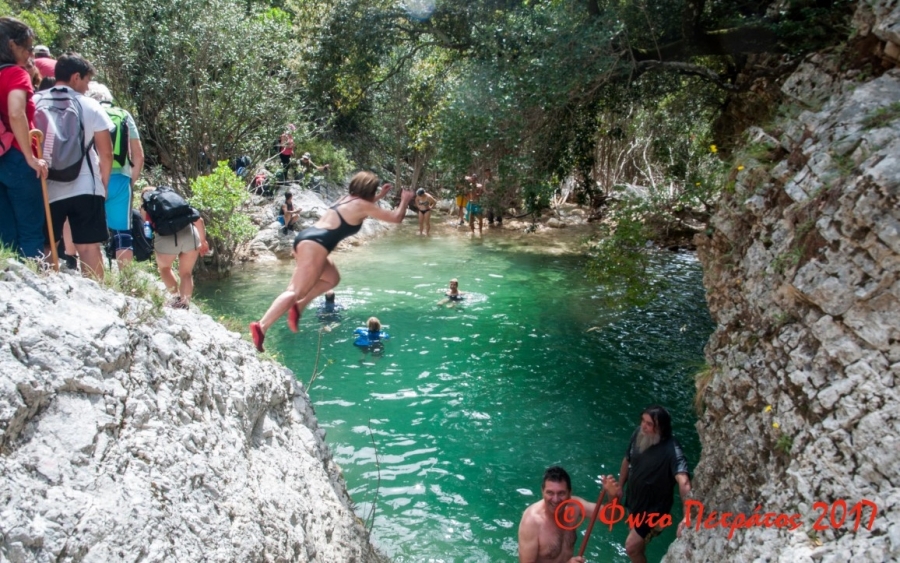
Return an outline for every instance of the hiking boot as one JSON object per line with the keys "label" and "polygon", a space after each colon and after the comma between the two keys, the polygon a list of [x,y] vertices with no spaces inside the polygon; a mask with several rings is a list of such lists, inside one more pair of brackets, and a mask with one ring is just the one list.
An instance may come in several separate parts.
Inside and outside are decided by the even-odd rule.
{"label": "hiking boot", "polygon": [[296,334],[299,330],[299,321],[301,317],[301,313],[296,303],[294,303],[288,313],[288,317],[287,322],[290,330]]}
{"label": "hiking boot", "polygon": [[249,324],[250,334],[255,347],[259,352],[264,352],[263,344],[265,335],[261,328],[260,324],[257,322],[253,322]]}

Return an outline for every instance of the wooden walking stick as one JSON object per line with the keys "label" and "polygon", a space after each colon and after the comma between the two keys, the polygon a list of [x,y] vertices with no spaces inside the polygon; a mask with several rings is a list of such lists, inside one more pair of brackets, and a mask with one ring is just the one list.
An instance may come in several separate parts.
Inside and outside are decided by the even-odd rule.
{"label": "wooden walking stick", "polygon": [[[42,177],[41,181],[44,205],[49,236],[51,255],[51,259],[54,271],[59,272],[59,261],[56,241],[53,230],[53,225],[49,202],[49,196],[47,186],[46,179]],[[44,136],[41,130],[35,129],[30,130],[30,139],[37,139],[37,159],[43,159],[43,144]]]}

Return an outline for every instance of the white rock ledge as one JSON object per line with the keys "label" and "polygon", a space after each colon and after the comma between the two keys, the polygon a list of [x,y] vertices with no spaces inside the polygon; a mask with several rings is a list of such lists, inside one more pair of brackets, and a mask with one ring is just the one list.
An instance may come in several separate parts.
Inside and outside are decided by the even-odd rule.
{"label": "white rock ledge", "polygon": [[323,440],[306,393],[290,371],[274,363],[260,360],[250,344],[204,315],[170,308],[157,317],[148,302],[120,295],[74,275],[35,275],[19,264],[0,264],[0,562],[97,562],[118,561],[164,562],[376,562],[382,559],[369,544],[366,531],[353,512],[340,471]]}

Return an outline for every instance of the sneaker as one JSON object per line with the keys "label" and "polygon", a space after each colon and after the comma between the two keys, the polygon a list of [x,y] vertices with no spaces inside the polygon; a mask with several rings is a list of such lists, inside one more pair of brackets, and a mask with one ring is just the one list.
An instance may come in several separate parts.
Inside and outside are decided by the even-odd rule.
{"label": "sneaker", "polygon": [[255,347],[260,352],[264,352],[263,344],[265,335],[261,328],[260,324],[257,322],[252,322],[249,326],[251,337]]}
{"label": "sneaker", "polygon": [[294,303],[288,313],[288,317],[287,322],[290,330],[295,333],[299,331],[299,322],[301,315],[300,311],[296,303]]}

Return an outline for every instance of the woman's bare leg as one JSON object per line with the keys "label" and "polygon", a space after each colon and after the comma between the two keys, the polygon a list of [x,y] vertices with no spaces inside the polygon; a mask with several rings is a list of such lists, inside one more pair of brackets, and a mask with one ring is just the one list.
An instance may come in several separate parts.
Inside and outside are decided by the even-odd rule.
{"label": "woman's bare leg", "polygon": [[317,243],[310,241],[302,241],[297,244],[294,252],[295,260],[295,269],[287,289],[277,297],[259,322],[259,326],[263,333],[296,303],[312,290],[318,282],[328,262],[328,252],[324,247]]}
{"label": "woman's bare leg", "polygon": [[199,250],[195,250],[190,252],[180,253],[179,258],[178,272],[180,280],[178,292],[182,299],[182,302],[186,305],[189,303],[194,286],[192,272],[194,266],[199,256]]}
{"label": "woman's bare leg", "polygon": [[172,270],[174,262],[178,255],[161,254],[157,252],[156,256],[156,260],[160,277],[167,289],[172,294],[178,294],[178,282]]}
{"label": "woman's bare leg", "polygon": [[336,267],[330,258],[328,258],[319,280],[305,296],[296,302],[299,312],[302,312],[314,299],[337,286],[340,281],[340,274]]}

